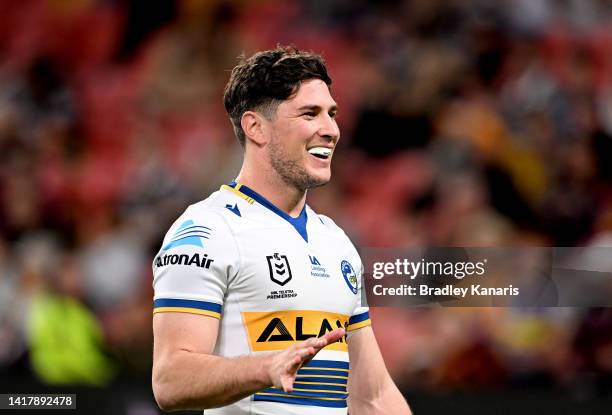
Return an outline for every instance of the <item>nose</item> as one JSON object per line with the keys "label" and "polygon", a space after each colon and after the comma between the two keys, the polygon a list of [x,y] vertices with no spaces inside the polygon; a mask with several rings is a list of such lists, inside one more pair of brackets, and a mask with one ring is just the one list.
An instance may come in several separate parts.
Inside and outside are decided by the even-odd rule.
{"label": "nose", "polygon": [[318,132],[320,136],[333,141],[337,141],[340,135],[339,128],[337,124],[336,120],[326,113],[321,119],[321,123]]}

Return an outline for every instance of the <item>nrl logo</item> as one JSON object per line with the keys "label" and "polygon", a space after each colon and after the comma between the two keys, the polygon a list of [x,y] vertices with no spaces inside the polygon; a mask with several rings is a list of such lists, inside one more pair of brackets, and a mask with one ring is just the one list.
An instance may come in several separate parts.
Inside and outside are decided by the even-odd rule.
{"label": "nrl logo", "polygon": [[266,256],[268,264],[270,275],[270,279],[274,282],[282,286],[283,286],[292,279],[292,275],[289,263],[286,255],[279,255],[277,252],[272,255]]}

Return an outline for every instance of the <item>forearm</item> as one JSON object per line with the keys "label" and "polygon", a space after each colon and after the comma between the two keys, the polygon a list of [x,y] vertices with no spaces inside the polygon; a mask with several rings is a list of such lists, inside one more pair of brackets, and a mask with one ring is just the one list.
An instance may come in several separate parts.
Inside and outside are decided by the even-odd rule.
{"label": "forearm", "polygon": [[153,388],[156,399],[160,407],[165,410],[202,409],[227,405],[272,385],[266,369],[268,355],[254,356],[245,356],[234,358],[225,358],[213,355],[197,353],[186,351],[173,353],[172,357],[153,367]]}
{"label": "forearm", "polygon": [[407,415],[411,414],[408,404],[388,373],[373,332],[371,327],[364,327],[349,337],[349,350],[351,365],[351,370],[348,383],[349,391],[349,414],[354,415],[375,415],[382,414]]}
{"label": "forearm", "polygon": [[302,342],[294,344],[283,350],[260,355],[228,358],[213,355],[217,329],[217,320],[212,318],[200,318],[196,315],[173,313],[158,313],[154,319],[154,357],[152,382],[155,398],[161,409],[168,411],[187,409],[203,409],[228,405],[267,387],[274,386],[287,392],[291,391],[299,368],[325,346],[339,340],[345,333],[343,329],[336,329],[317,338],[310,338]]}
{"label": "forearm", "polygon": [[363,394],[357,393],[350,393],[348,401],[350,415],[381,415],[393,413],[394,414],[411,414],[408,404],[399,390],[393,382],[389,379],[390,381],[376,385],[369,385],[373,387],[365,389]]}

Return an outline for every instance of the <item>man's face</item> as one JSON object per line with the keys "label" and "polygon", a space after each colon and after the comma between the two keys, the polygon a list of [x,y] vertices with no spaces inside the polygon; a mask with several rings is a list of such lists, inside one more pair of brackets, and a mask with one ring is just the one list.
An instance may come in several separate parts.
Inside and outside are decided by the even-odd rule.
{"label": "man's face", "polygon": [[279,104],[275,115],[269,123],[271,137],[268,147],[271,166],[284,182],[304,191],[309,188],[320,186],[328,182],[331,177],[331,162],[333,150],[339,139],[339,130],[335,119],[337,108],[327,85],[319,79],[303,81],[296,94],[289,99]]}

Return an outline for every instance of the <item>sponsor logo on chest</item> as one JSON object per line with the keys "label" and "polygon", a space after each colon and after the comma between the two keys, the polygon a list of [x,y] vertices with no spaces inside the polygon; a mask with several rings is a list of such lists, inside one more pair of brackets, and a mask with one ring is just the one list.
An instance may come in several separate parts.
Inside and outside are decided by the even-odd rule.
{"label": "sponsor logo on chest", "polygon": [[[348,315],[322,311],[306,310],[280,310],[269,312],[242,312],[243,317],[248,333],[250,346],[253,351],[259,351],[282,350],[295,343],[314,337],[319,337],[337,328],[348,328]],[[348,351],[345,335],[339,342],[326,346],[326,350]]]}
{"label": "sponsor logo on chest", "polygon": [[311,276],[318,278],[330,278],[330,276],[315,255],[309,255],[309,258],[311,266]]}

